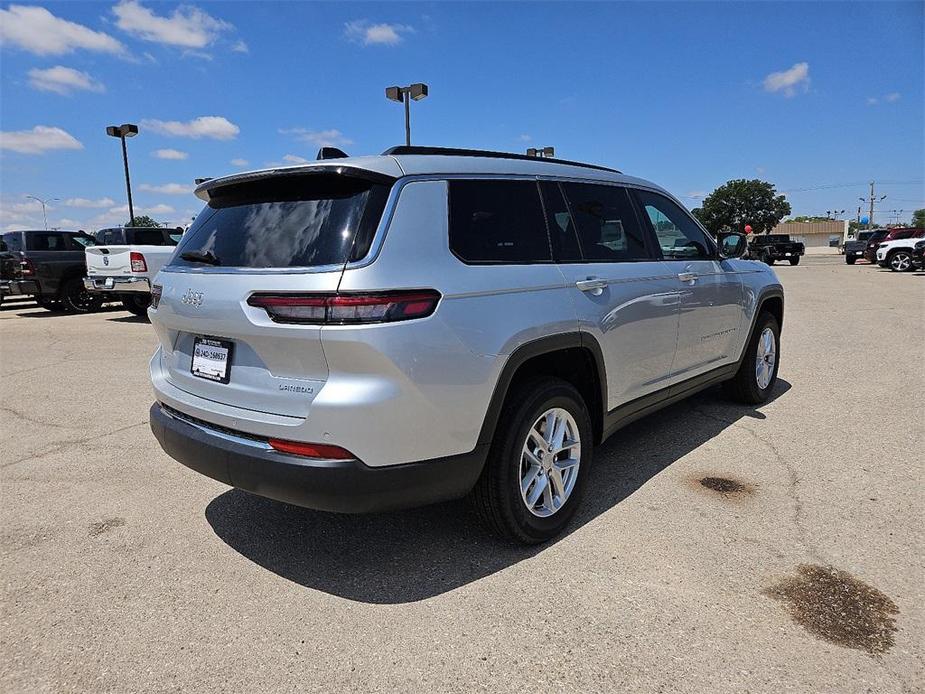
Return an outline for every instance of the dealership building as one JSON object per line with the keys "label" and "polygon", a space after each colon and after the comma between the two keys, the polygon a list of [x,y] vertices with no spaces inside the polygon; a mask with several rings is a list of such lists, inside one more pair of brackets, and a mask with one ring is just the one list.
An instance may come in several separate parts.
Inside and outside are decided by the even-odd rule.
{"label": "dealership building", "polygon": [[847,220],[833,220],[821,222],[786,222],[777,225],[770,233],[775,234],[789,234],[792,240],[802,242],[807,248],[816,247],[827,247],[841,243],[848,237],[848,228],[849,224]]}

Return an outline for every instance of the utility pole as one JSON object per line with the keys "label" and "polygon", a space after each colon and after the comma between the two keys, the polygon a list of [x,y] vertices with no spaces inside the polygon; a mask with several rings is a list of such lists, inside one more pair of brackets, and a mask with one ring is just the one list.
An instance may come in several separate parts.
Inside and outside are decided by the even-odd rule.
{"label": "utility pole", "polygon": [[869,203],[868,229],[872,229],[874,226],[874,211],[875,203],[886,199],[887,195],[880,196],[878,199],[875,195],[875,182],[872,180],[869,185],[869,198],[859,198],[860,201]]}

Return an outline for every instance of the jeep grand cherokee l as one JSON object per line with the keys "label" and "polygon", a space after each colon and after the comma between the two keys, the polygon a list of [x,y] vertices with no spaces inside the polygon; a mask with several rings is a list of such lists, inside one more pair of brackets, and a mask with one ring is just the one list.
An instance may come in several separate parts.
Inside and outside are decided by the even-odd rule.
{"label": "jeep grand cherokee l", "polygon": [[425,504],[469,495],[484,523],[504,537],[527,543],[543,542],[560,532],[578,508],[584,489],[594,447],[629,422],[718,382],[740,401],[761,404],[775,388],[784,295],[771,267],[736,257],[745,252],[745,237],[731,234],[716,243],[674,197],[652,183],[593,165],[471,150],[395,147],[380,156],[345,158],[208,180],[196,190],[207,205],[180,243],[172,260],[157,276],[149,315],[161,343],[149,365],[157,402],[151,407],[151,426],[166,453],[194,470],[236,487],[278,500],[326,511],[365,512]]}

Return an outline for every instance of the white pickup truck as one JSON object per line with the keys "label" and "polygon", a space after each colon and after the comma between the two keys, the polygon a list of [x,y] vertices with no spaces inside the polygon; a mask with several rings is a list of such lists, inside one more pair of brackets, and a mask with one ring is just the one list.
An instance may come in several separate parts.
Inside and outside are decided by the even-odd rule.
{"label": "white pickup truck", "polygon": [[169,261],[183,233],[182,228],[173,229],[150,227],[117,227],[99,230],[95,235],[98,245],[86,248],[87,276],[83,282],[87,290],[104,296],[104,300],[120,300],[126,309],[138,316],[145,316],[151,300],[151,286],[154,276]]}

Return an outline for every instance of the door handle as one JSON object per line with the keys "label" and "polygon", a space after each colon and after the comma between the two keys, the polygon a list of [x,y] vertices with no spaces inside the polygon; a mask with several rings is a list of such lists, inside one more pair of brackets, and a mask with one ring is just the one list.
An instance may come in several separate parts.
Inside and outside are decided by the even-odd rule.
{"label": "door handle", "polygon": [[606,288],[608,283],[607,280],[596,278],[587,278],[589,279],[575,281],[576,287],[583,292],[590,292],[593,296],[598,296],[602,294],[604,288]]}
{"label": "door handle", "polygon": [[697,274],[692,272],[682,272],[677,275],[678,279],[683,283],[694,283],[697,279]]}

